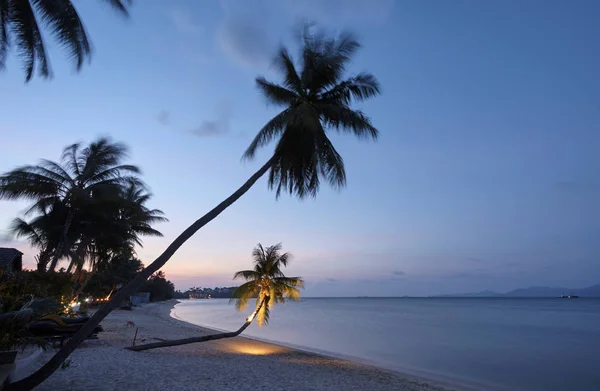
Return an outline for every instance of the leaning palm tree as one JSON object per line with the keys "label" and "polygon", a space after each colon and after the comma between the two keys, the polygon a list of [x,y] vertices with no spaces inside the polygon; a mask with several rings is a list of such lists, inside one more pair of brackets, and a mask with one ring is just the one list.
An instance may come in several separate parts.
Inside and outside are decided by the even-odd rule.
{"label": "leaning palm tree", "polygon": [[292,256],[288,253],[280,254],[281,244],[275,245],[265,248],[259,243],[253,251],[254,266],[253,270],[246,270],[235,273],[234,279],[241,278],[247,281],[234,291],[231,300],[235,302],[236,308],[240,311],[244,311],[250,300],[256,297],[256,309],[251,317],[256,317],[258,325],[263,326],[269,322],[271,308],[277,303],[284,303],[287,299],[296,301],[300,299],[300,288],[304,287],[303,280],[299,277],[286,277],[281,269],[287,266]]}
{"label": "leaning palm tree", "polygon": [[185,344],[203,342],[239,336],[256,318],[259,326],[267,325],[270,317],[270,311],[276,303],[285,303],[286,299],[296,301],[300,299],[300,288],[304,287],[303,280],[299,277],[286,277],[281,269],[288,265],[292,255],[288,253],[280,254],[281,244],[275,245],[265,248],[259,243],[252,253],[254,269],[239,271],[234,274],[234,279],[240,278],[247,281],[236,289],[233,293],[230,302],[235,302],[237,311],[244,311],[250,300],[256,298],[255,309],[245,322],[237,331],[175,340],[170,340],[128,347],[131,351],[140,351],[164,347],[177,346]]}
{"label": "leaning palm tree", "polygon": [[104,137],[82,149],[80,144],[74,144],[64,149],[61,164],[48,160],[41,160],[39,164],[20,167],[0,176],[0,199],[27,199],[35,202],[24,214],[44,213],[59,204],[67,210],[64,221],[60,224],[63,228],[62,236],[55,250],[50,266],[50,271],[54,270],[59,259],[64,253],[64,249],[72,245],[68,240],[68,233],[74,218],[100,199],[107,201],[119,198],[122,188],[132,183],[141,184],[136,175],[141,171],[135,166],[121,163],[127,155],[127,149],[124,145],[112,142]]}
{"label": "leaning palm tree", "polygon": [[[92,50],[88,35],[75,7],[70,0],[0,0],[0,70],[5,68],[6,59],[11,45],[15,45],[22,60],[27,82],[31,79],[36,68],[42,77],[50,77],[52,73],[42,32],[42,27],[49,29],[56,40],[68,51],[70,59],[75,63],[76,69],[80,70],[85,60],[89,60]],[[128,16],[128,7],[133,0],[104,0],[123,15]]]}
{"label": "leaning palm tree", "polygon": [[299,197],[316,196],[322,178],[336,188],[342,188],[346,181],[343,160],[327,136],[330,131],[349,133],[363,139],[377,139],[378,132],[369,119],[362,111],[352,109],[351,104],[369,99],[380,93],[379,84],[373,75],[364,72],[344,79],[346,68],[360,46],[356,39],[349,32],[333,38],[312,34],[306,29],[304,35],[299,62],[295,63],[288,50],[281,48],[273,63],[282,74],[283,80],[281,84],[272,83],[261,77],[256,79],[257,85],[269,102],[284,107],[283,111],[270,120],[259,132],[243,156],[252,159],[256,150],[273,140],[278,139],[273,156],[235,192],[202,217],[197,220],[173,241],[161,255],[150,264],[125,287],[111,297],[110,301],[97,311],[90,319],[47,363],[31,376],[15,383],[14,389],[29,389],[38,385],[54,372],[108,314],[130,295],[137,291],[144,281],[163,266],[180,247],[200,229],[214,219],[241,197],[265,174],[271,170],[268,183],[270,188],[275,188],[278,196],[284,191]]}

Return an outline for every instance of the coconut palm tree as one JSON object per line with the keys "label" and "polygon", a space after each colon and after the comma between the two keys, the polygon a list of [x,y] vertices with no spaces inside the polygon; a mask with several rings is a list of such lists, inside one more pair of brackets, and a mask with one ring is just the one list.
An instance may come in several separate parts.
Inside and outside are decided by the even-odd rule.
{"label": "coconut palm tree", "polygon": [[[41,214],[28,221],[21,218],[15,218],[12,222],[9,228],[9,232],[16,238],[25,238],[31,246],[39,248],[39,252],[36,258],[38,272],[45,272],[61,239],[63,231],[62,225],[65,220],[65,209],[59,204],[52,207],[49,211],[45,211]],[[59,257],[67,256],[70,250],[63,247],[63,254],[59,254]],[[73,234],[73,232],[69,232],[69,243],[76,239]]]}
{"label": "coconut palm tree", "polygon": [[344,79],[347,66],[360,46],[352,34],[345,33],[333,38],[311,33],[307,27],[304,33],[299,63],[295,63],[288,51],[282,47],[273,62],[282,73],[282,84],[272,83],[261,77],[256,79],[257,85],[269,103],[285,107],[283,111],[270,120],[259,132],[245,153],[244,158],[252,158],[257,149],[278,138],[272,157],[237,190],[205,215],[197,220],[173,241],[161,255],[150,264],[125,287],[111,297],[110,301],[97,311],[83,327],[43,366],[34,374],[14,384],[15,389],[29,389],[38,385],[59,368],[61,364],[103,319],[127,297],[137,291],[144,281],[161,268],[182,245],[200,229],[214,219],[241,197],[270,169],[269,188],[275,188],[278,196],[283,191],[299,197],[316,196],[322,178],[336,188],[342,188],[346,181],[343,160],[327,136],[330,131],[349,133],[361,139],[377,139],[378,132],[364,112],[350,108],[352,103],[366,100],[380,94],[379,84],[374,76],[368,73],[361,73]]}
{"label": "coconut palm tree", "polygon": [[234,291],[231,301],[235,301],[236,308],[240,311],[244,311],[250,300],[256,297],[256,307],[254,315],[260,327],[268,323],[272,307],[277,303],[284,303],[287,299],[296,301],[300,299],[300,288],[304,287],[303,280],[299,277],[286,277],[281,269],[287,266],[292,255],[288,253],[280,254],[281,244],[275,245],[265,248],[259,243],[252,253],[254,269],[240,271],[234,274],[234,279],[240,278],[247,281]]}
{"label": "coconut palm tree", "polygon": [[[87,277],[80,285],[76,293],[80,293],[101,264],[109,263],[117,256],[135,256],[135,246],[143,246],[141,236],[150,236],[161,237],[162,233],[151,226],[156,223],[168,221],[161,210],[155,209],[150,209],[145,205],[152,195],[134,181],[122,189],[119,197],[113,200],[100,200],[81,214],[79,224],[76,228],[80,233],[80,239],[72,262],[76,267],[75,273],[80,276],[86,259],[89,265]],[[70,270],[72,265],[68,265]]]}
{"label": "coconut palm tree", "polygon": [[[68,51],[70,59],[74,62],[76,69],[80,70],[85,60],[89,60],[92,50],[88,35],[75,7],[70,0],[0,0],[0,70],[4,69],[9,50],[14,44],[22,60],[27,82],[31,79],[36,68],[42,77],[49,78],[52,73],[41,28],[46,27],[58,42]],[[128,16],[128,7],[133,0],[104,0],[123,15]]]}
{"label": "coconut palm tree", "polygon": [[256,298],[256,303],[254,311],[237,331],[175,340],[170,340],[134,346],[127,348],[133,351],[140,351],[164,347],[177,346],[185,344],[203,342],[239,336],[256,318],[259,326],[267,325],[270,317],[270,311],[276,303],[283,303],[287,300],[300,300],[300,288],[304,287],[303,280],[299,277],[286,277],[281,269],[287,266],[291,258],[291,253],[280,254],[281,244],[275,245],[265,248],[259,243],[252,253],[254,269],[239,271],[234,274],[234,279],[243,279],[247,281],[234,291],[230,302],[234,302],[238,311],[245,310],[250,300]]}
{"label": "coconut palm tree", "polygon": [[68,233],[75,216],[101,200],[105,202],[119,198],[122,187],[135,183],[141,187],[141,182],[136,176],[140,171],[136,166],[121,164],[127,153],[127,149],[124,145],[110,142],[107,138],[101,138],[82,149],[80,144],[74,144],[64,149],[61,164],[48,160],[41,160],[39,164],[20,167],[0,176],[0,199],[27,199],[35,202],[25,214],[37,212],[44,213],[57,205],[61,205],[68,211],[62,224],[63,228],[62,236],[55,249],[49,270],[54,270],[59,259],[64,253],[64,249],[70,247],[73,243],[67,243]]}

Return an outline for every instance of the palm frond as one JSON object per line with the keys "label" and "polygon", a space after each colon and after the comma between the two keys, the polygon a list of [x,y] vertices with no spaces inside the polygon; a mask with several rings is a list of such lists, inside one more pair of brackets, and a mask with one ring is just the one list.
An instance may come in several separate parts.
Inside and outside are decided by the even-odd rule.
{"label": "palm frond", "polygon": [[293,59],[285,47],[281,47],[278,52],[274,59],[273,64],[275,68],[281,72],[284,76],[284,86],[288,89],[292,91],[297,95],[302,93],[303,91],[301,79],[296,70]]}
{"label": "palm frond", "polygon": [[55,181],[63,183],[67,183],[71,185],[75,185],[75,181],[71,176],[65,169],[65,168],[55,162],[45,159],[41,159],[40,166],[53,173]]}
{"label": "palm frond", "polygon": [[290,277],[280,276],[282,277],[277,277],[273,279],[275,284],[280,284],[291,287],[298,288],[304,288],[304,282],[302,278],[300,277]]}
{"label": "palm frond", "polygon": [[41,197],[52,196],[60,192],[61,184],[45,176],[35,172],[34,166],[24,166],[13,170],[0,176],[0,199],[13,200],[21,198],[35,199]]}
{"label": "palm frond", "polygon": [[274,83],[268,81],[263,77],[257,77],[256,80],[256,84],[259,89],[265,97],[269,103],[277,105],[293,105],[298,97],[296,93],[284,87]]}
{"label": "palm frond", "polygon": [[80,178],[83,167],[79,160],[80,148],[80,143],[75,143],[64,148],[61,158],[63,162],[70,171],[74,173],[75,178]]}
{"label": "palm frond", "polygon": [[319,98],[323,103],[334,103],[346,105],[350,104],[354,100],[359,102],[373,97],[381,93],[379,83],[373,75],[366,73],[361,73],[356,76],[351,78],[336,85],[321,94]]}
{"label": "palm frond", "polygon": [[339,131],[351,131],[356,136],[360,138],[368,138],[377,139],[379,132],[372,124],[370,119],[360,110],[353,110],[344,106],[328,104],[323,104],[318,106],[322,114],[324,123],[329,126]]}
{"label": "palm frond", "polygon": [[129,14],[128,7],[129,7],[133,4],[133,0],[103,0],[106,2],[119,12],[124,16],[129,18]]}
{"label": "palm frond", "polygon": [[4,70],[6,65],[6,61],[8,50],[10,46],[9,35],[9,27],[10,15],[9,2],[4,0],[0,2],[0,71]]}
{"label": "palm frond", "polygon": [[243,279],[247,281],[252,281],[261,279],[260,278],[260,274],[253,270],[242,270],[244,271],[239,271],[234,274],[233,279]]}
{"label": "palm frond", "polygon": [[50,196],[48,197],[40,198],[33,204],[29,208],[25,210],[24,215],[27,216],[37,213],[42,213],[42,214],[46,213],[50,211],[58,205],[61,201],[60,196]]}
{"label": "palm frond", "polygon": [[71,60],[75,62],[77,70],[80,70],[85,60],[91,56],[91,47],[85,29],[77,12],[71,1],[41,0],[34,0],[37,9],[46,25],[50,28],[52,33],[59,43],[67,49]]}
{"label": "palm frond", "polygon": [[277,136],[283,132],[286,126],[291,119],[292,109],[286,109],[270,120],[259,132],[243,155],[243,159],[253,159],[257,149],[266,145]]}
{"label": "palm frond", "polygon": [[40,246],[44,243],[44,239],[34,226],[30,224],[24,220],[20,218],[14,218],[9,227],[9,232],[16,238],[26,238],[31,245],[36,246]]}
{"label": "palm frond", "polygon": [[[137,166],[133,165],[124,165],[113,166],[106,169],[102,171],[95,173],[84,179],[84,183],[91,184],[99,182],[104,182],[112,180],[117,180],[121,183],[125,183],[127,180],[123,179],[133,174],[140,174],[141,170]],[[138,184],[139,186],[139,179]]]}
{"label": "palm frond", "polygon": [[39,61],[38,70],[43,77],[49,77],[51,74],[43,41],[39,27],[33,10],[29,1],[10,1],[9,4],[10,25],[15,41],[17,47],[23,60],[23,65],[26,75],[26,82],[32,78],[36,65],[36,61]]}

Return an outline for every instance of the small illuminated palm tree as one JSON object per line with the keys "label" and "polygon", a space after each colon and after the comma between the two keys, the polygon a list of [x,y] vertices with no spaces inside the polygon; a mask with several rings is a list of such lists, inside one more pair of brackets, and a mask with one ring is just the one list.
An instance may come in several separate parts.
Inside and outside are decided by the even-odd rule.
{"label": "small illuminated palm tree", "polygon": [[270,317],[270,311],[276,303],[284,303],[286,299],[296,301],[300,299],[300,288],[304,287],[303,280],[299,277],[286,277],[281,269],[287,266],[292,255],[288,253],[280,254],[281,244],[275,245],[265,248],[260,243],[253,251],[254,266],[253,270],[246,270],[235,273],[234,279],[242,278],[248,281],[234,291],[231,301],[235,301],[236,308],[240,311],[244,311],[250,300],[256,297],[256,311],[247,319],[251,321],[255,316],[259,327],[267,324]]}
{"label": "small illuminated palm tree", "polygon": [[267,325],[270,315],[270,309],[277,303],[283,303],[287,300],[300,300],[300,288],[304,287],[303,280],[299,277],[286,277],[281,269],[289,263],[292,254],[287,253],[281,254],[281,243],[265,248],[259,243],[253,251],[254,266],[253,270],[240,271],[234,274],[234,279],[242,278],[248,281],[234,291],[231,301],[235,301],[236,307],[239,311],[243,311],[251,299],[256,298],[256,307],[254,312],[247,318],[245,322],[237,331],[175,340],[157,342],[129,347],[126,349],[138,351],[210,341],[235,337],[241,334],[252,322],[256,318],[259,326]]}

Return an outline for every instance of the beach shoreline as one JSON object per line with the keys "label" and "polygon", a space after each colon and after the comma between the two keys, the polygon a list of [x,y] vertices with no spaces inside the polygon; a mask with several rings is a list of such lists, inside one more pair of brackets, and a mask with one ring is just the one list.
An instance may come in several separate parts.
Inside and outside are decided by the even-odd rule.
{"label": "beach shoreline", "polygon": [[[131,345],[137,330],[137,344],[152,342],[164,339],[172,339],[213,334],[215,330],[189,323],[171,316],[171,312],[178,300],[173,300],[166,302],[149,304],[131,311],[114,311],[102,322],[105,332],[101,333],[98,340],[87,341],[73,353],[67,365],[55,373],[37,389],[50,391],[58,389],[81,390],[108,390],[119,389],[140,390],[253,390],[276,390],[299,389],[305,390],[434,391],[447,391],[460,389],[442,382],[399,373],[365,364],[243,337],[157,349],[140,352],[133,352],[123,348]],[[39,362],[40,366],[53,354],[53,350],[45,353]],[[460,387],[461,391],[473,388]]]}

